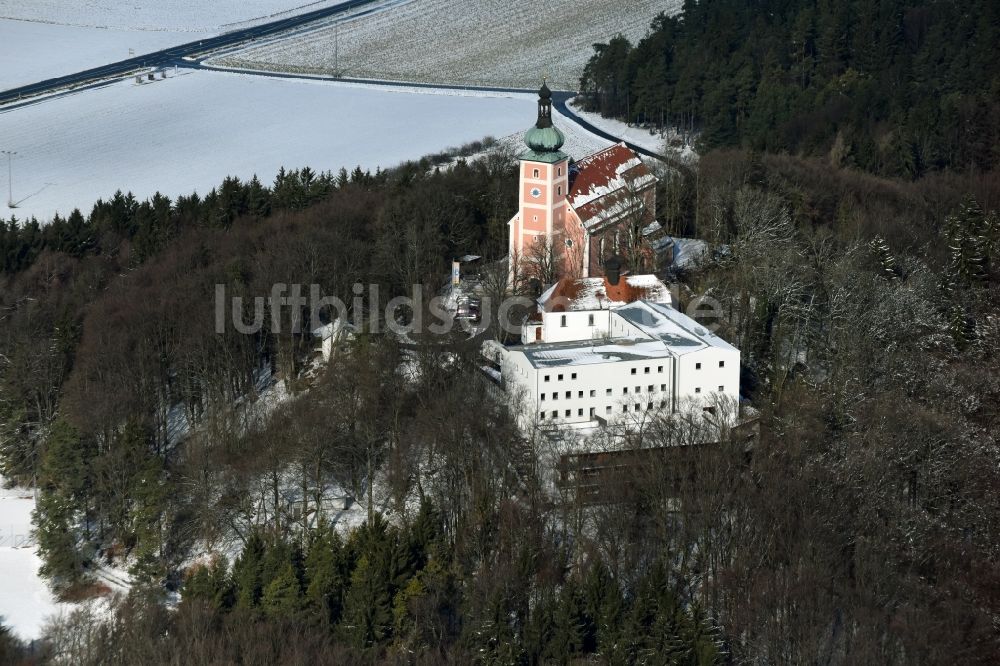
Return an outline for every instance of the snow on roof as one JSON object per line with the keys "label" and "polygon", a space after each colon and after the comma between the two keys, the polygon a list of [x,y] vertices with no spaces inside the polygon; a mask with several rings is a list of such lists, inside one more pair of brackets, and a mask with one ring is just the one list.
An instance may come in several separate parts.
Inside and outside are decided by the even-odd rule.
{"label": "snow on roof", "polygon": [[574,162],[568,201],[586,227],[600,221],[618,209],[627,209],[631,204],[628,199],[636,193],[644,190],[656,183],[656,178],[635,152],[623,143],[619,143]]}
{"label": "snow on roof", "polygon": [[614,286],[604,277],[580,278],[564,278],[550,287],[539,297],[537,302],[542,309],[549,312],[607,309],[643,299],[658,303],[672,304],[672,297],[666,285],[654,275],[648,274],[625,276]]}
{"label": "snow on roof", "polygon": [[541,368],[587,365],[669,357],[670,353],[660,341],[648,340],[637,340],[630,338],[618,338],[589,341],[576,341],[553,343],[542,343],[510,348],[511,353],[522,352],[534,368]]}
{"label": "snow on roof", "polygon": [[692,318],[671,307],[656,303],[641,300],[613,310],[613,314],[620,317],[651,338],[661,341],[673,355],[680,355],[712,347],[732,351],[739,351],[720,337],[708,330]]}
{"label": "snow on roof", "polygon": [[572,365],[588,365],[657,358],[673,358],[710,348],[738,352],[736,348],[689,317],[668,305],[639,300],[612,310],[612,316],[619,316],[638,330],[638,336],[532,344],[508,348],[507,353],[523,353],[534,368],[558,367]]}

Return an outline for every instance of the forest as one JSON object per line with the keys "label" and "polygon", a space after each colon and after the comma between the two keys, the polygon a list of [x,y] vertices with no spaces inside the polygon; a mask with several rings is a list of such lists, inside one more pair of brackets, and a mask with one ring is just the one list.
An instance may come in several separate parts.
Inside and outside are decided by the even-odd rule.
{"label": "forest", "polygon": [[[854,3],[765,3],[729,7],[688,2],[680,18],[658,18],[648,39],[633,48],[618,41],[628,73],[647,56],[695,57],[695,23],[713,39],[713,67],[684,67],[699,76],[731,78],[742,51],[751,85],[769,57],[784,87],[799,81],[788,55],[772,50],[803,12],[815,35],[795,106],[830,123],[800,125],[793,114],[716,134],[714,114],[707,77],[685,118],[672,111],[679,79],[661,80],[663,123],[691,122],[705,145],[695,170],[662,171],[656,213],[670,233],[704,239],[712,250],[696,268],[660,273],[681,286],[682,304],[707,293],[725,309],[721,335],[742,351],[741,392],[755,416],[753,440],[734,430],[705,446],[699,424],[652,412],[639,430],[603,429],[587,443],[597,452],[648,452],[645,463],[607,480],[611,502],[591,502],[557,480],[563,440],[519,429],[511,406],[480,374],[478,351],[460,331],[433,341],[362,330],[338,343],[332,363],[319,364],[311,329],[325,320],[322,312],[299,312],[307,326],[245,335],[214,330],[214,285],[249,302],[278,282],[313,284],[349,303],[354,282],[377,284],[387,296],[402,295],[415,283],[438,292],[454,255],[470,253],[497,260],[506,254],[506,223],[518,198],[516,161],[502,149],[476,160],[433,158],[377,173],[282,170],[272,184],[230,178],[206,195],[138,201],[127,192],[48,224],[10,220],[0,225],[0,470],[7,479],[40,488],[36,533],[47,579],[64,599],[101,597],[100,567],[127,567],[133,591],[105,612],[86,605],[49,625],[42,640],[27,646],[0,625],[0,663],[41,664],[439,664],[734,664],[738,663],[993,664],[1000,650],[997,611],[1000,606],[1000,359],[1000,176],[963,130],[942,159],[922,157],[918,171],[899,171],[877,151],[839,160],[836,145],[888,147],[899,128],[936,133],[910,112],[946,98],[928,93],[915,102],[885,81],[920,80],[968,110],[995,103],[996,81],[950,59],[978,57],[977,38],[955,39],[952,30],[995,31],[995,8],[957,18],[941,3],[871,3],[924,36],[912,46],[906,29],[896,56],[862,70],[850,39],[836,70],[886,103],[823,107],[822,16]],[[623,76],[620,99],[604,78],[593,94],[609,114],[635,115],[635,81]],[[360,509],[360,523],[344,527],[328,499],[343,492]],[[955,77],[917,75],[919,60],[945,58]],[[599,46],[587,75],[594,78],[608,50]],[[840,17],[860,30],[862,11]],[[305,508],[288,505],[290,489]]]}
{"label": "forest", "polygon": [[739,0],[685,1],[679,15],[657,17],[648,35],[634,46],[621,36],[597,46],[580,83],[588,108],[634,123],[676,127],[697,136],[700,148],[739,147],[763,152],[826,156],[836,165],[907,179],[946,169],[988,171],[1000,164],[1000,75],[996,66],[1000,53],[1000,8],[991,0],[952,2],[937,0],[789,0],[754,2]]}

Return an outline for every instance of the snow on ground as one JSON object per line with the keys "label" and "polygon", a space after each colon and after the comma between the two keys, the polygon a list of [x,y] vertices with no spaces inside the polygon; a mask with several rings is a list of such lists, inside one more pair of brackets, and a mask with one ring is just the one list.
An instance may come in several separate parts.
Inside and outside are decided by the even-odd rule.
{"label": "snow on ground", "polygon": [[657,131],[642,127],[631,125],[619,120],[611,118],[606,118],[597,113],[582,110],[579,106],[578,98],[574,98],[567,103],[574,113],[584,120],[601,130],[618,137],[625,141],[650,151],[660,154],[669,153],[676,157],[688,162],[697,161],[697,155],[690,144],[694,137],[686,137],[673,130],[665,132]]}
{"label": "snow on ground", "polygon": [[0,572],[2,572],[2,583],[0,587],[0,622],[11,629],[20,639],[28,641],[39,638],[43,627],[47,619],[64,611],[69,605],[57,601],[42,578],[37,574],[42,561],[31,548],[0,548]]}
{"label": "snow on ground", "polygon": [[0,618],[0,622],[9,627],[23,640],[32,640],[40,636],[42,626],[48,617],[59,612],[64,605],[59,603],[50,592],[44,580],[39,577],[38,572],[41,562],[30,544],[31,514],[35,506],[32,491],[21,488],[5,489],[4,477],[0,477]]}
{"label": "snow on ground", "polygon": [[139,32],[124,30],[72,26],[0,19],[0,90],[4,90],[76,72],[129,58],[131,48],[138,54],[147,53],[191,40],[190,36],[172,32]]}
{"label": "snow on ground", "polygon": [[679,12],[681,0],[629,0],[625,5],[607,0],[544,0],[532,3],[519,3],[506,0],[422,0],[405,3],[391,10],[346,21],[331,20],[314,30],[302,32],[221,57],[217,62],[229,66],[307,73],[331,73],[337,66],[346,77],[494,86],[535,87],[546,73],[555,88],[572,90],[578,87],[583,68],[593,52],[592,45],[622,33],[634,42],[644,35],[658,12]]}
{"label": "snow on ground", "polygon": [[[57,211],[66,214],[77,206],[87,213],[96,199],[109,197],[119,188],[145,199],[158,190],[170,196],[208,191],[229,174],[247,178],[255,174],[270,183],[278,169],[308,166],[318,171],[360,166],[373,170],[491,135],[504,136],[530,126],[535,116],[535,101],[532,95],[512,94],[494,95],[378,88],[315,80],[284,79],[216,72],[181,70],[178,76],[136,86],[131,80],[0,112],[0,136],[5,138],[3,149],[18,151],[13,168],[13,199],[21,203],[16,211],[2,209],[1,216],[47,220]],[[0,196],[7,199],[7,181],[0,178]]]}
{"label": "snow on ground", "polygon": [[210,36],[238,28],[332,5],[342,0],[213,0],[209,2],[181,2],[177,0],[133,0],[125,4],[114,0],[0,0],[0,91],[80,71],[195,40],[200,36]]}
{"label": "snow on ground", "polygon": [[199,2],[188,0],[134,0],[124,3],[117,0],[0,0],[0,18],[54,24],[149,31],[215,32],[310,11],[335,4],[343,0],[215,0]]}

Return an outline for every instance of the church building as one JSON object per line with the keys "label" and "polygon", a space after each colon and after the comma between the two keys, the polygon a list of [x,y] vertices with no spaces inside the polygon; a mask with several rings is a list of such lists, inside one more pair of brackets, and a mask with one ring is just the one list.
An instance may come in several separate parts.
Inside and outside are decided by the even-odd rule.
{"label": "church building", "polygon": [[552,122],[552,93],[544,83],[539,93],[537,123],[525,135],[527,150],[520,156],[519,210],[509,223],[509,254],[522,275],[532,273],[533,264],[550,263],[556,277],[581,278],[603,276],[604,260],[614,255],[622,256],[633,270],[649,269],[653,258],[645,238],[660,227],[655,221],[655,192],[657,179],[634,151],[622,142],[575,161],[561,150],[566,138]]}

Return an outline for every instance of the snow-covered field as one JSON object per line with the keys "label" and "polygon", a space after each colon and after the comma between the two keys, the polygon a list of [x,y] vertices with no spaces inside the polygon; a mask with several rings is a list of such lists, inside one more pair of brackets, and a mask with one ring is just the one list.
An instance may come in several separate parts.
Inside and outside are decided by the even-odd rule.
{"label": "snow-covered field", "polygon": [[645,34],[657,13],[680,11],[681,0],[629,0],[620,3],[607,0],[544,0],[528,3],[505,0],[415,0],[385,12],[341,22],[337,28],[331,20],[323,27],[219,57],[215,62],[229,66],[309,73],[332,73],[335,63],[344,75],[359,78],[522,87],[536,87],[544,74],[559,89],[576,89],[585,63],[592,54],[592,43],[606,41],[620,32],[634,42]]}
{"label": "snow-covered field", "polygon": [[[94,201],[122,189],[144,199],[159,190],[170,196],[198,191],[204,193],[230,174],[245,178],[255,175],[270,183],[278,169],[308,166],[318,171],[360,166],[374,170],[491,135],[501,138],[533,124],[536,100],[530,95],[468,95],[452,92],[393,90],[311,80],[293,80],[213,72],[182,70],[176,78],[139,85],[125,81],[103,88],[47,100],[28,107],[0,112],[0,137],[4,137],[4,149],[15,150],[13,198],[21,204],[15,212],[4,208],[0,216],[49,220],[54,212],[68,213],[76,206],[87,212]],[[0,179],[0,191],[6,200],[6,179]]]}
{"label": "snow-covered field", "polygon": [[144,31],[213,32],[310,11],[335,4],[342,0],[218,0],[204,1],[182,0],[132,0],[124,3],[119,0],[0,0],[0,18],[56,24],[104,28],[114,28]]}
{"label": "snow-covered field", "polygon": [[0,91],[76,72],[129,58],[131,49],[137,54],[147,53],[191,40],[190,36],[174,32],[141,32],[118,29],[108,29],[0,19]]}
{"label": "snow-covered field", "polygon": [[17,488],[3,489],[4,481],[0,476],[0,617],[3,624],[9,627],[22,639],[29,640],[39,637],[43,624],[48,617],[59,612],[62,606],[52,595],[44,581],[37,575],[41,563],[32,546],[12,547],[12,544],[25,544],[31,529],[31,514],[35,504],[31,491]]}
{"label": "snow-covered field", "polygon": [[208,2],[169,0],[132,0],[127,3],[110,0],[0,0],[0,91],[83,70],[176,45],[241,27],[336,4],[339,0],[214,0]]}

